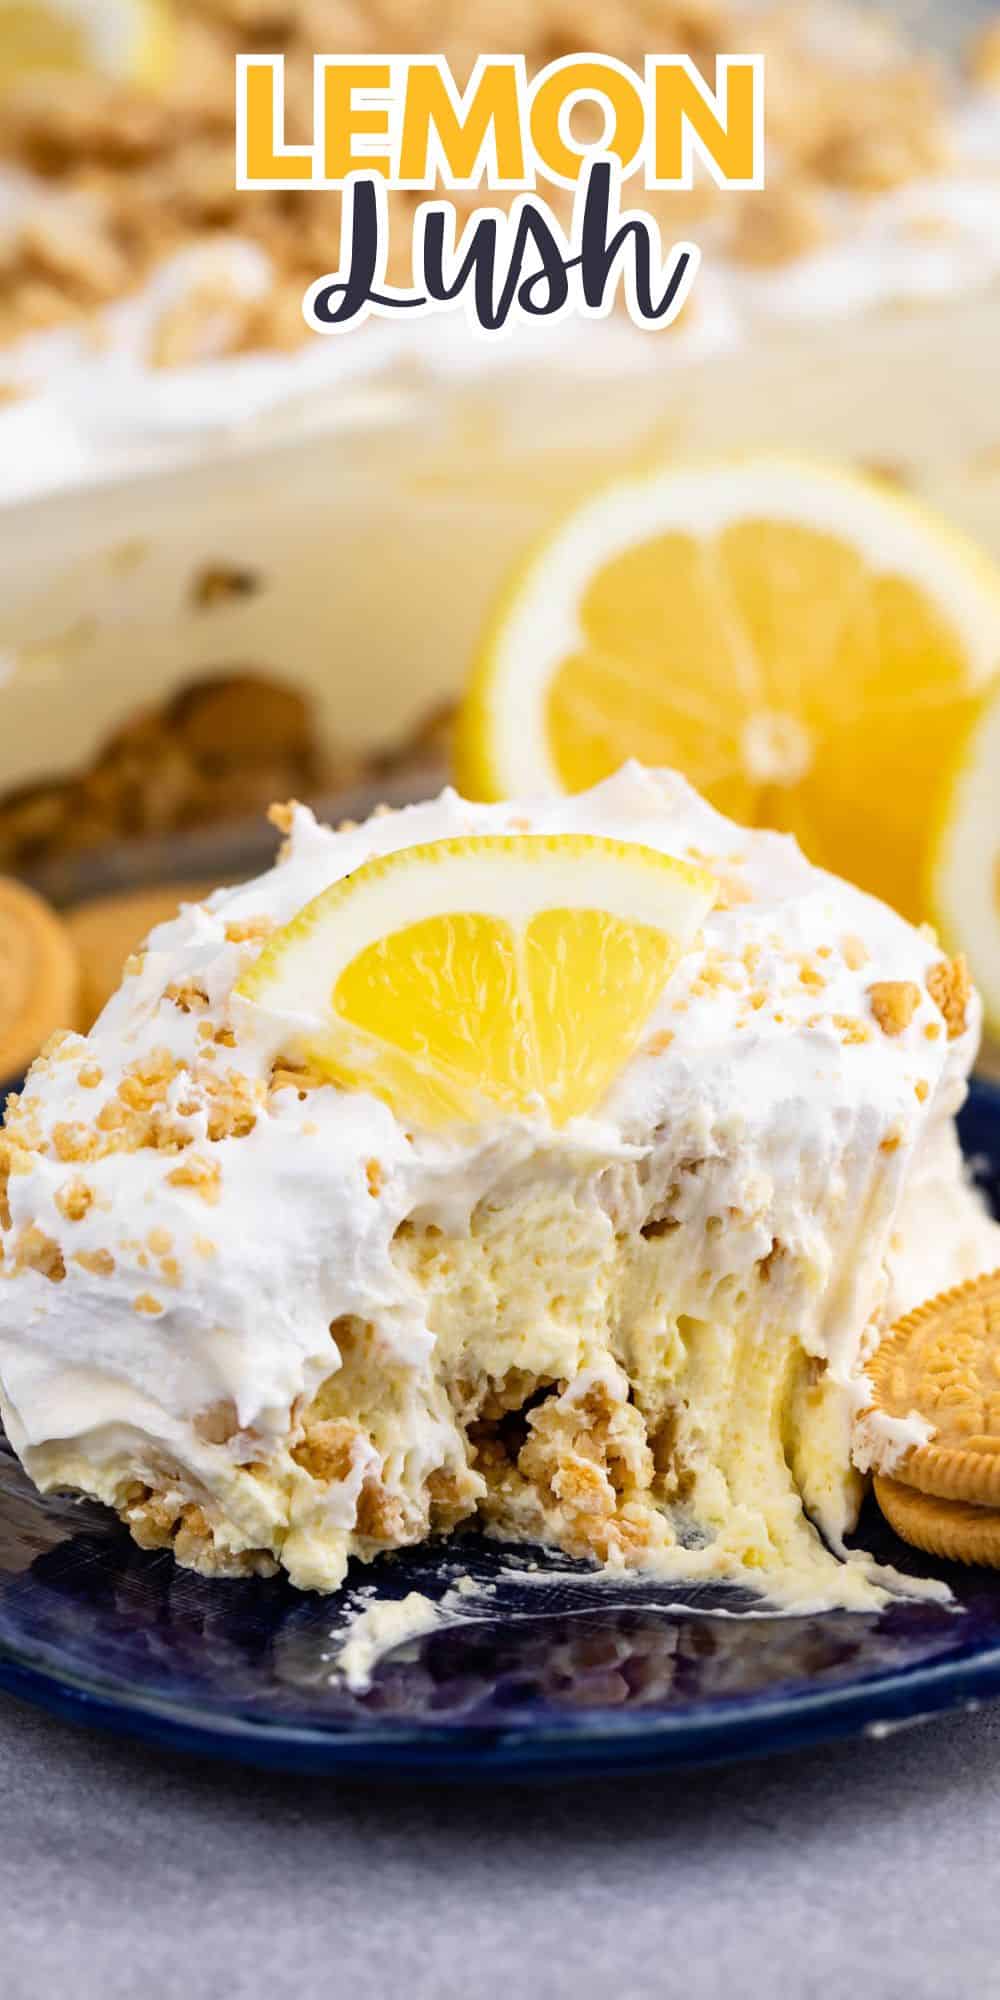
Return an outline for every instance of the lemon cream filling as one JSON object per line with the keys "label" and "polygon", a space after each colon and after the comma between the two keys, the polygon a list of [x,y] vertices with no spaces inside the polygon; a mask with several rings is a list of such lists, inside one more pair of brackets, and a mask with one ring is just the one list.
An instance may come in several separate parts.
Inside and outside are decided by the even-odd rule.
{"label": "lemon cream filling", "polygon": [[[861,1496],[851,1430],[867,1399],[863,1360],[889,1318],[937,1288],[1000,1262],[1000,1234],[965,1185],[953,1126],[979,1033],[978,1002],[932,940],[876,901],[807,863],[791,838],[738,828],[705,805],[678,776],[630,767],[589,793],[532,806],[472,806],[454,794],[333,833],[295,807],[277,867],[158,928],[89,1036],[64,1036],[35,1068],[0,1137],[0,1402],[11,1442],[39,1487],[76,1489],[115,1506],[138,1540],[213,1574],[284,1567],[298,1586],[335,1589],[348,1563],[478,1519],[494,1534],[673,1576],[735,1578],[787,1604],[871,1604],[880,1590],[865,1565],[842,1554]],[[378,1073],[339,1081],[302,1051],[325,1048],[321,988],[263,976],[280,928],[374,860],[438,842],[580,835],[672,858],[712,891],[674,954],[639,1034],[593,1105],[559,1120],[548,1101],[491,1102],[469,1117],[415,1117]],[[575,992],[566,1045],[598,1002]],[[891,1463],[894,1439],[866,1434],[867,1457]]]}

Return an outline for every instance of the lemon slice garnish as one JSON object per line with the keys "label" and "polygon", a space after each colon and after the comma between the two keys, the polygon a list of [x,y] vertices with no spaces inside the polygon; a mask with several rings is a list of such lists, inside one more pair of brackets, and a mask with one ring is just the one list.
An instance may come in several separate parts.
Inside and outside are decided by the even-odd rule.
{"label": "lemon slice garnish", "polygon": [[174,64],[173,20],[168,0],[0,0],[0,89],[34,72],[87,72],[153,86],[162,81]]}
{"label": "lemon slice garnish", "polygon": [[240,998],[289,1020],[289,1051],[344,1088],[372,1090],[406,1119],[428,1126],[481,1119],[491,1111],[547,1116],[555,1126],[593,1109],[631,1054],[672,972],[713,904],[718,884],[706,872],[641,845],[570,834],[456,838],[405,849],[370,861],[312,901],[270,941],[235,990]]}
{"label": "lemon slice garnish", "polygon": [[923,916],[927,802],[947,757],[967,728],[980,690],[1000,660],[1000,571],[973,546],[876,482],[799,461],[765,456],[669,469],[617,485],[587,500],[530,559],[496,615],[459,722],[459,783],[471,797],[537,796],[585,789],[628,758],[679,768],[717,807],[740,821],[792,831],[813,861],[853,878],[915,918]]}
{"label": "lemon slice garnish", "polygon": [[1000,677],[984,694],[942,787],[931,842],[928,897],[933,920],[950,952],[963,951],[982,996],[990,1034],[1000,1039]]}

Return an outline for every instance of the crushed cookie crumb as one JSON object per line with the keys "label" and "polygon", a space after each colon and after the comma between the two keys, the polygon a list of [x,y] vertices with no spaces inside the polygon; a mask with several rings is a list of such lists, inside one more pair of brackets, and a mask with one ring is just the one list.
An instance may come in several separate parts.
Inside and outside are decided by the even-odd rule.
{"label": "crushed cookie crumb", "polygon": [[918,1100],[922,1103],[926,1101],[929,1094],[929,1082],[925,1079],[918,1079],[913,1086]]}
{"label": "crushed cookie crumb", "polygon": [[365,1169],[368,1192],[373,1198],[377,1198],[381,1192],[384,1184],[384,1175],[381,1163],[375,1158],[367,1160]]}
{"label": "crushed cookie crumb", "polygon": [[213,1241],[199,1234],[195,1236],[193,1246],[196,1254],[206,1260],[214,1258],[217,1254],[217,1246]]}
{"label": "crushed cookie crumb", "polygon": [[54,1283],[62,1282],[66,1275],[64,1258],[58,1243],[35,1224],[31,1224],[22,1229],[14,1246],[13,1267],[15,1271],[30,1269]]}
{"label": "crushed cookie crumb", "polygon": [[289,1088],[296,1089],[300,1100],[304,1102],[309,1090],[323,1087],[328,1080],[309,1067],[296,1068],[278,1061],[272,1069],[269,1085],[269,1091],[274,1094]]}
{"label": "crushed cookie crumb", "polygon": [[134,1301],[134,1309],[137,1313],[150,1316],[160,1316],[165,1309],[161,1301],[153,1294],[145,1292],[138,1295]]}
{"label": "crushed cookie crumb", "polygon": [[220,1076],[209,1075],[204,1081],[203,1087],[207,1104],[207,1136],[214,1143],[221,1140],[246,1137],[255,1128],[258,1112],[258,1103],[255,1087],[251,1081],[236,1070],[229,1069]]}
{"label": "crushed cookie crumb", "polygon": [[274,928],[274,920],[265,913],[242,920],[233,920],[225,925],[225,937],[227,942],[234,945],[260,941],[270,936]]}
{"label": "crushed cookie crumb", "polygon": [[208,1160],[198,1154],[186,1159],[166,1175],[167,1185],[189,1188],[210,1205],[217,1205],[221,1195],[221,1169],[218,1162]]}
{"label": "crushed cookie crumb", "polygon": [[173,1238],[170,1232],[161,1226],[150,1229],[146,1240],[147,1246],[154,1255],[160,1257],[167,1255],[173,1249]]}
{"label": "crushed cookie crumb", "polygon": [[109,1277],[114,1274],[116,1267],[114,1256],[105,1249],[90,1251],[83,1251],[75,1253],[73,1261],[87,1272],[100,1277]]}
{"label": "crushed cookie crumb", "polygon": [[940,1023],[936,1021],[931,1021],[925,1025],[924,1032],[925,1038],[932,1041],[940,1038],[942,1032]]}
{"label": "crushed cookie crumb", "polygon": [[895,1037],[903,1033],[910,1024],[921,1002],[920,989],[913,981],[877,981],[868,988],[868,997],[872,1014],[886,1036]]}
{"label": "crushed cookie crumb", "polygon": [[68,1121],[59,1121],[52,1127],[51,1142],[57,1158],[66,1163],[94,1160],[99,1154],[99,1143],[94,1134],[83,1123]]}
{"label": "crushed cookie crumb", "polygon": [[80,1069],[77,1076],[78,1083],[82,1088],[91,1089],[98,1088],[103,1080],[103,1071],[97,1063],[86,1063]]}
{"label": "crushed cookie crumb", "polygon": [[901,1140],[901,1136],[898,1132],[886,1136],[880,1143],[879,1151],[885,1154],[891,1154],[900,1148]]}
{"label": "crushed cookie crumb", "polygon": [[195,980],[189,979],[185,981],[168,985],[163,996],[185,1014],[202,1010],[209,1005],[208,996],[203,987]]}
{"label": "crushed cookie crumb", "polygon": [[824,989],[827,982],[821,971],[816,967],[807,962],[800,965],[799,976],[800,983],[808,988],[817,989]]}
{"label": "crushed cookie crumb", "polygon": [[55,1198],[56,1205],[65,1220],[72,1222],[83,1221],[90,1210],[94,1199],[93,1190],[82,1180],[77,1179],[70,1182],[58,1191]]}
{"label": "crushed cookie crumb", "polygon": [[845,963],[850,970],[859,970],[867,962],[869,954],[866,947],[861,939],[855,935],[849,933],[841,941],[841,952]]}
{"label": "crushed cookie crumb", "polygon": [[927,976],[927,989],[944,1018],[949,1041],[955,1039],[965,1032],[967,1024],[967,1009],[973,991],[965,954],[958,954],[954,959],[943,960],[932,968]]}
{"label": "crushed cookie crumb", "polygon": [[291,833],[295,815],[299,802],[295,799],[284,802],[274,802],[268,808],[266,817],[270,824],[287,838]]}
{"label": "crushed cookie crumb", "polygon": [[862,1044],[871,1040],[871,1031],[867,1023],[857,1017],[837,1014],[832,1017],[834,1025],[837,1029],[842,1043],[846,1046]]}

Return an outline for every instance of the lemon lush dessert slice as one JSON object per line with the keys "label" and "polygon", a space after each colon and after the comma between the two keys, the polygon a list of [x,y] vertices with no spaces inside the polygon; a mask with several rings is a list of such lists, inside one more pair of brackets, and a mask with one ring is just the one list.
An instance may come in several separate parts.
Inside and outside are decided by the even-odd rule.
{"label": "lemon lush dessert slice", "polygon": [[[738,1578],[783,1604],[872,1604],[881,1589],[866,1564],[843,1554],[862,1486],[851,1462],[854,1415],[869,1405],[864,1355],[892,1316],[944,1285],[1000,1261],[1000,1236],[964,1184],[953,1119],[976,1046],[980,1014],[962,966],[883,905],[806,863],[791,838],[736,827],[676,777],[631,766],[587,794],[526,807],[470,805],[455,794],[334,833],[291,807],[280,863],[259,880],[192,906],[154,932],[92,1032],[53,1045],[7,1113],[0,1209],[0,1385],[9,1438],[37,1485],[89,1493],[115,1507],[139,1540],[209,1574],[284,1568],[300,1587],[336,1588],[348,1563],[478,1520],[497,1536],[678,1577]],[[881,1463],[907,1440],[877,1439]]]}

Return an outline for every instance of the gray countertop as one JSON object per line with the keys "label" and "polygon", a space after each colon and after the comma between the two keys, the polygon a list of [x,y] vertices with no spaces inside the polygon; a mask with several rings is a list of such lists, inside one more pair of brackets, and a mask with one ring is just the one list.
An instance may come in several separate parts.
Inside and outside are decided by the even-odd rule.
{"label": "gray countertop", "polygon": [[687,2000],[932,2000],[985,2000],[1000,1993],[1000,1911],[994,1858],[1000,1848],[1000,1706],[902,1732],[726,1770],[530,1789],[405,1789],[276,1779],[169,1757],[77,1731],[0,1697],[0,1992],[5,2000],[319,2000],[330,1993],[358,2000],[564,2000],[638,2000],[676,1994]]}

